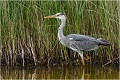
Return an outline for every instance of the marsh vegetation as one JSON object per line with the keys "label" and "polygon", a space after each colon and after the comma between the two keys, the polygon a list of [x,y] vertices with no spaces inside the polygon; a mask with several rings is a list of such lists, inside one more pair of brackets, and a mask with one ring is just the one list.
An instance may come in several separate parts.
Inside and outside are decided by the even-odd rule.
{"label": "marsh vegetation", "polygon": [[84,52],[90,56],[90,60],[85,62],[87,63],[85,64],[91,64],[102,65],[112,60],[115,60],[109,64],[114,66],[118,66],[119,62],[118,58],[119,54],[118,49],[119,51],[119,43],[118,41],[120,40],[119,35],[119,14],[120,16],[119,8],[120,10],[119,2],[117,1],[78,1],[74,0],[76,1],[48,1],[50,2],[44,1],[29,1],[31,2],[23,1],[8,1],[0,2],[0,28],[1,32],[0,37],[0,43],[1,47],[0,54],[1,65],[5,65],[14,66],[19,65],[23,66],[28,65],[56,65],[64,63],[62,64],[66,65],[69,64],[73,65],[77,65],[81,64],[80,61],[80,57],[73,51],[66,48],[60,44],[57,37],[57,33],[59,25],[59,21],[55,19],[50,19],[52,20],[46,19],[45,21],[44,16],[54,14],[58,12],[64,12],[67,18],[67,23],[63,33],[66,35],[72,33],[87,35],[97,38],[100,37],[109,41],[110,41],[111,45],[107,47],[99,47],[101,48],[96,51],[86,52]]}

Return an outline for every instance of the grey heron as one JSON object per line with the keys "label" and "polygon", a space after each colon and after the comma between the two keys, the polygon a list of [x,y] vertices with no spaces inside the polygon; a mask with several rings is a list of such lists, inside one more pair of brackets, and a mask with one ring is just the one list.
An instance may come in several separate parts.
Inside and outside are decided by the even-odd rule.
{"label": "grey heron", "polygon": [[106,46],[110,44],[109,42],[101,38],[96,39],[96,38],[91,37],[83,35],[77,34],[70,34],[66,36],[64,36],[63,31],[63,29],[65,25],[66,21],[66,16],[62,13],[61,12],[57,13],[57,14],[44,17],[45,18],[57,18],[61,20],[61,23],[59,28],[58,29],[58,36],[59,40],[62,44],[70,49],[71,49],[76,52],[78,52],[81,58],[81,61],[84,66],[85,64],[84,62],[83,51],[89,51],[98,49],[100,45]]}

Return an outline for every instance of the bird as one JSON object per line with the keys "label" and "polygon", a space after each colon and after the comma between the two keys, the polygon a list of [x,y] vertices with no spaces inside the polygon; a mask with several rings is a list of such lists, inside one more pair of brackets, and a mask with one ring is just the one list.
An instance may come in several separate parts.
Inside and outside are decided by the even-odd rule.
{"label": "bird", "polygon": [[61,23],[58,29],[58,38],[61,43],[61,44],[70,49],[76,52],[80,55],[81,59],[81,62],[83,66],[85,65],[84,58],[83,54],[85,54],[82,52],[86,51],[90,51],[97,50],[102,44],[102,46],[106,46],[110,45],[110,42],[101,38],[94,38],[89,36],[78,34],[70,34],[66,36],[64,36],[63,31],[64,28],[66,23],[66,17],[64,13],[60,12],[58,13],[56,13],[56,14],[44,17],[45,18],[56,18],[61,20]]}

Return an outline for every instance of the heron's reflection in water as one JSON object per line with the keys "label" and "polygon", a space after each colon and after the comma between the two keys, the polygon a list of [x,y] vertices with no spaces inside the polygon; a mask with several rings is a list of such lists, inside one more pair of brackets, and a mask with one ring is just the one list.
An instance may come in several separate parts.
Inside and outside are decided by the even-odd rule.
{"label": "heron's reflection in water", "polygon": [[28,79],[34,80],[37,79],[79,79],[83,80],[90,79],[119,79],[119,71],[115,69],[107,69],[95,67],[96,68],[90,67],[92,68],[88,67],[73,67],[71,66],[67,67],[63,66],[57,67],[53,66],[55,67],[40,67],[36,68],[32,67],[31,69],[31,67],[23,68],[17,68],[5,67],[1,67],[1,72],[0,79],[23,79],[21,80]]}
{"label": "heron's reflection in water", "polygon": [[[81,80],[84,80],[84,79],[89,79],[90,76],[89,73],[87,71],[85,71],[85,68],[84,67],[62,67],[60,70],[61,70],[60,72],[62,73],[60,74],[60,79],[81,79]],[[85,72],[86,72],[86,73]],[[86,74],[87,73],[87,74]]]}

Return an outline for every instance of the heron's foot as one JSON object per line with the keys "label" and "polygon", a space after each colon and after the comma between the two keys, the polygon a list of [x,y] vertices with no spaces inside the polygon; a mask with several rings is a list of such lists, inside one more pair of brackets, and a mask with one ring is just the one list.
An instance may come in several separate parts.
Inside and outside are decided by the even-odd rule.
{"label": "heron's foot", "polygon": [[91,58],[86,54],[85,53],[86,58],[83,59],[88,60]]}

